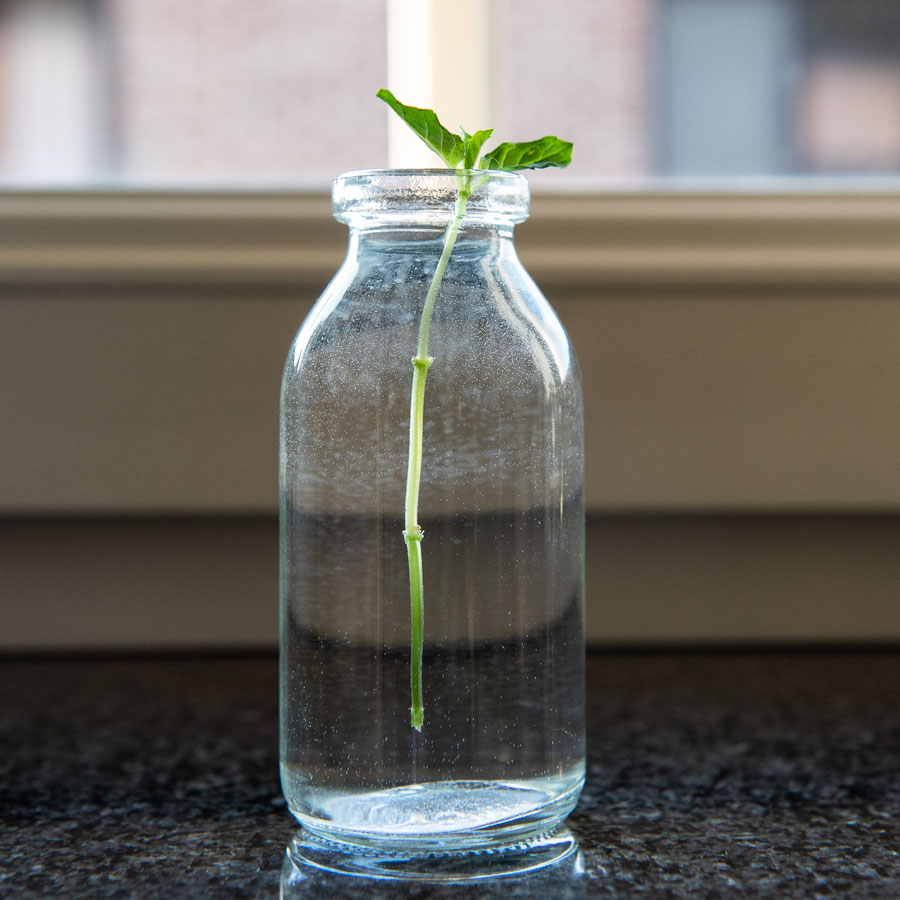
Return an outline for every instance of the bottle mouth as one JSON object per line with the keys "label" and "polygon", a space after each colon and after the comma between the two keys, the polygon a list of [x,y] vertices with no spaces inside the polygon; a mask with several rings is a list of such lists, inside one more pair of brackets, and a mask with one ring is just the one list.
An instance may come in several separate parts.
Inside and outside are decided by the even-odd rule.
{"label": "bottle mouth", "polygon": [[384,169],[347,172],[337,177],[333,183],[332,198],[334,216],[339,221],[355,227],[412,223],[430,226],[445,226],[452,215],[459,190],[465,183],[466,177],[471,174],[472,192],[466,204],[466,224],[513,225],[526,219],[529,212],[530,193],[527,178],[517,173],[487,170],[475,170],[470,173],[451,169]]}

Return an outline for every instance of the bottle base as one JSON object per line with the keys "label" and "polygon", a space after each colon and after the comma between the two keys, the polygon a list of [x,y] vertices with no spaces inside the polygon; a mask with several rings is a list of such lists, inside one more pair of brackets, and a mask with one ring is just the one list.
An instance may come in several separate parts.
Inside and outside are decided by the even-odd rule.
{"label": "bottle base", "polygon": [[301,869],[305,866],[341,875],[380,879],[455,884],[462,884],[491,879],[524,875],[569,861],[577,870],[580,866],[580,853],[576,839],[569,829],[561,825],[551,832],[513,843],[466,849],[384,848],[335,840],[304,827],[294,835],[287,848],[285,866]]}
{"label": "bottle base", "polygon": [[[403,785],[376,791],[326,790],[285,791],[291,812],[306,830],[323,840],[341,845],[355,845],[389,853],[465,852],[511,845],[551,832],[572,812],[583,786],[584,768],[580,765],[565,774],[513,781],[495,780],[438,781]],[[290,780],[283,777],[283,784],[290,785]]]}

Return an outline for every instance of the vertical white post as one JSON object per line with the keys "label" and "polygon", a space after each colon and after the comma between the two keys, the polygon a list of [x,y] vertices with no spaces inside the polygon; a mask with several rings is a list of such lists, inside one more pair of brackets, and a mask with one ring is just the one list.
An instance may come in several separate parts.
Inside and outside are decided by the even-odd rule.
{"label": "vertical white post", "polygon": [[4,61],[4,82],[0,87],[8,132],[5,162],[13,175],[24,180],[35,179],[49,182],[72,179],[80,180],[93,173],[101,160],[101,150],[106,136],[103,132],[98,38],[92,25],[87,3],[52,0],[15,0],[4,10],[8,49]]}
{"label": "vertical white post", "polygon": [[[497,99],[496,69],[492,50],[499,42],[502,19],[497,13],[505,4],[504,0],[388,0],[388,87],[402,103],[434,109],[447,128],[455,131],[461,124],[469,132],[496,125]],[[389,128],[389,162],[392,167],[433,167],[441,165],[437,159],[392,113]]]}

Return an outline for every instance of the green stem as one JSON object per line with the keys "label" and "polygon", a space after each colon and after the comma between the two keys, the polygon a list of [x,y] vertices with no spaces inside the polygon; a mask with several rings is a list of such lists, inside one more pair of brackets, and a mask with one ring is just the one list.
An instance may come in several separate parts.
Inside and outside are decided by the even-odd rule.
{"label": "green stem", "polygon": [[427,293],[420,321],[416,355],[412,359],[414,369],[411,393],[408,465],[403,536],[407,546],[410,589],[411,635],[410,682],[411,692],[410,725],[420,732],[424,723],[424,711],[422,685],[423,630],[424,616],[424,592],[421,544],[423,532],[418,522],[418,506],[422,467],[425,384],[428,370],[434,359],[428,355],[430,325],[436,298],[465,214],[467,201],[471,193],[471,173],[459,174],[460,183],[452,220],[444,233],[442,252]]}

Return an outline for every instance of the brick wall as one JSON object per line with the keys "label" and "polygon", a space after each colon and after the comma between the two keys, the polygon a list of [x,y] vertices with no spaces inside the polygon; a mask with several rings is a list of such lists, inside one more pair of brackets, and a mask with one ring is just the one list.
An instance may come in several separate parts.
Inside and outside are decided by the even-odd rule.
{"label": "brick wall", "polygon": [[118,167],[136,177],[218,177],[243,173],[252,178],[331,177],[337,171],[386,163],[384,112],[373,96],[385,78],[385,5],[383,0],[330,0],[326,3],[275,0],[108,0],[117,69],[115,96]]}
{"label": "brick wall", "polygon": [[505,97],[509,107],[509,125],[514,139],[528,139],[552,132],[575,141],[576,153],[571,175],[582,173],[602,177],[647,175],[651,162],[650,132],[654,18],[657,0],[568,0],[552,7],[542,0],[513,0],[509,24],[512,42],[506,69]]}

